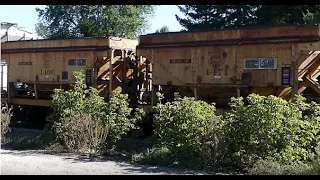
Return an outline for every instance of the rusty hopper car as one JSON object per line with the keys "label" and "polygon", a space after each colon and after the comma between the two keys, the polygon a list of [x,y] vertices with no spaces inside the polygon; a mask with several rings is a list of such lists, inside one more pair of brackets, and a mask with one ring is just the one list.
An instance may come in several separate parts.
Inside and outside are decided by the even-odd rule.
{"label": "rusty hopper car", "polygon": [[320,29],[319,25],[296,25],[294,26],[264,27],[259,27],[192,32],[178,32],[154,34],[149,34],[141,36],[137,50],[138,55],[146,57],[152,64],[153,69],[152,76],[153,90],[162,89],[167,98],[172,98],[174,92],[178,92],[183,96],[194,96],[199,99],[217,103],[217,105],[226,105],[230,97],[235,96],[246,96],[250,93],[257,93],[263,95],[275,95],[289,100],[293,94],[302,93],[307,87],[311,89],[319,96],[320,92],[320,87],[317,79],[320,74],[320,49],[319,36]]}
{"label": "rusty hopper car", "polygon": [[145,71],[150,66],[141,58],[137,58],[134,53],[138,41],[134,40],[112,37],[107,38],[84,38],[70,39],[48,40],[37,40],[6,42],[1,44],[1,59],[7,63],[8,67],[8,90],[6,94],[2,96],[2,101],[15,105],[42,106],[49,107],[51,102],[53,90],[57,88],[68,89],[72,81],[72,75],[73,71],[84,70],[86,75],[86,83],[97,88],[102,96],[107,97],[110,91],[117,89],[125,93],[129,94],[131,100],[137,103],[141,91],[150,91],[148,84],[143,84]]}

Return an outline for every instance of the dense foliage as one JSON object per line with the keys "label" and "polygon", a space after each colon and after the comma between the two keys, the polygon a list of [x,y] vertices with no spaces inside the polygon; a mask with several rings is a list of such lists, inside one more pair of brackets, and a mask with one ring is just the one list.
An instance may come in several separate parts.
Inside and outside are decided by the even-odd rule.
{"label": "dense foliage", "polygon": [[[320,121],[320,106],[314,103],[309,104],[305,102],[305,99],[299,96],[293,101],[289,102],[277,97],[271,96],[266,97],[252,94],[247,97],[249,105],[244,105],[243,97],[237,98],[232,98],[231,104],[232,111],[226,115],[226,134],[228,141],[227,151],[225,159],[226,162],[239,163],[236,165],[249,165],[260,159],[267,160],[272,160],[283,163],[287,163],[312,160],[317,154],[315,148],[319,145]],[[314,113],[309,116],[303,116],[303,110],[310,110]]]}
{"label": "dense foliage", "polygon": [[310,23],[310,21],[305,20],[305,13],[320,13],[320,5],[185,5],[183,6],[179,6],[180,11],[182,12],[185,17],[180,17],[176,15],[176,17],[179,22],[184,28],[188,30],[203,29],[213,29],[232,28],[248,26],[273,25],[292,24],[301,24]]}
{"label": "dense foliage", "polygon": [[135,38],[145,30],[148,26],[148,19],[154,12],[154,6],[150,5],[49,5],[44,9],[36,9],[39,15],[39,21],[36,26],[37,34],[45,38],[59,38],[82,37],[102,37],[113,36],[127,38]]}
{"label": "dense foliage", "polygon": [[[231,98],[231,111],[226,113],[222,117],[215,115],[216,110],[214,105],[208,104],[202,101],[198,101],[192,98],[181,98],[173,102],[164,104],[158,104],[155,108],[157,112],[154,117],[155,125],[155,133],[157,141],[157,146],[143,153],[137,154],[132,158],[137,161],[151,163],[159,162],[164,165],[169,165],[179,160],[181,165],[186,161],[191,164],[203,167],[210,165],[223,165],[227,167],[243,168],[250,169],[248,173],[255,174],[266,174],[270,173],[281,174],[310,174],[318,173],[317,165],[320,154],[320,105],[313,102],[308,104],[303,96],[298,96],[293,100],[289,102],[274,96],[265,97],[256,94],[252,94],[247,97],[248,105],[245,105],[243,97]],[[294,169],[299,166],[302,168],[294,172]],[[306,116],[305,112],[310,112]]]}
{"label": "dense foliage", "polygon": [[[54,127],[53,125],[54,131],[59,139],[65,145],[75,140],[79,135],[80,131],[88,132],[87,136],[94,138],[99,137],[97,141],[101,143],[93,147],[98,147],[105,146],[110,147],[124,135],[133,128],[136,120],[140,116],[132,117],[130,116],[132,109],[128,107],[128,103],[127,100],[128,96],[115,91],[111,95],[108,102],[105,102],[96,89],[91,87],[88,89],[84,81],[85,80],[83,71],[74,73],[74,85],[72,85],[72,89],[67,91],[59,90],[55,90],[52,103],[53,113],[48,119],[53,121]],[[96,129],[99,133],[92,136],[89,134]],[[93,121],[91,122],[83,123],[84,119],[81,119],[82,115],[87,121]],[[71,147],[83,147],[79,145]],[[138,114],[141,115],[140,110]],[[100,126],[103,126],[102,130]],[[79,130],[75,130],[77,127]],[[68,122],[73,121],[75,122]]]}
{"label": "dense foliage", "polygon": [[305,23],[312,24],[316,24],[320,23],[320,12],[312,13],[308,11],[308,12],[304,14],[304,20],[307,22]]}
{"label": "dense foliage", "polygon": [[188,98],[186,97],[171,103],[169,102],[165,104],[157,104],[156,109],[157,113],[154,118],[155,124],[155,131],[159,145],[167,147],[175,156],[181,159],[197,159],[199,158],[204,161],[214,161],[217,154],[218,145],[220,136],[222,133],[222,127],[223,125],[219,117],[215,115],[215,106],[202,101],[197,101],[193,98]]}
{"label": "dense foliage", "polygon": [[163,26],[163,27],[155,31],[157,32],[154,33],[165,33],[170,31],[168,26]]}

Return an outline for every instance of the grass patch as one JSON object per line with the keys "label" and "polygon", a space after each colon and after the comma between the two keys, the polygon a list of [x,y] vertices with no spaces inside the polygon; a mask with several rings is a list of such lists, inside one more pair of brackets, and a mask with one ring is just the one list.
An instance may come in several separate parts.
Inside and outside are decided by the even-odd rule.
{"label": "grass patch", "polygon": [[148,149],[144,152],[138,153],[133,153],[131,157],[131,161],[137,163],[155,165],[166,166],[170,166],[178,164],[176,163],[172,157],[172,155],[169,149],[165,147],[162,147],[158,148],[154,148]]}
{"label": "grass patch", "polygon": [[137,139],[132,137],[124,137],[117,142],[113,148],[108,149],[103,152],[103,156],[105,156],[117,158],[126,161],[131,162],[135,162],[137,161],[132,161],[132,156],[138,154],[139,154],[145,151],[153,146],[152,139],[152,138],[141,139]]}
{"label": "grass patch", "polygon": [[200,160],[191,157],[190,159],[178,159],[179,155],[174,154],[166,147],[161,146],[163,147],[154,147],[146,149],[144,152],[136,153],[131,153],[130,155],[126,155],[126,159],[128,160],[128,157],[132,157],[130,159],[131,163],[134,163],[146,165],[160,166],[177,169],[183,170],[187,170],[203,172],[204,173],[210,173],[214,172],[220,174],[230,174],[237,175],[242,174],[244,173],[234,169],[229,169],[222,167],[209,166],[209,165],[205,167],[200,163],[196,163]]}
{"label": "grass patch", "polygon": [[43,131],[40,135],[35,137],[33,136],[21,135],[13,136],[9,136],[5,137],[5,139],[2,145],[2,146],[6,147],[10,149],[17,150],[43,150],[51,146],[55,143],[55,138],[51,133]]}
{"label": "grass patch", "polygon": [[253,166],[253,167],[248,170],[248,174],[253,175],[320,175],[320,158],[309,163],[303,163],[301,162],[288,165],[289,164],[281,164],[277,162],[273,161],[269,161],[263,160],[257,161]]}
{"label": "grass patch", "polygon": [[[195,157],[186,158],[185,156],[180,156],[179,154],[175,154],[166,147],[161,146],[163,147],[153,147],[149,149],[149,148],[142,152],[138,153],[132,153],[131,156],[131,162],[135,163],[151,165],[159,166],[163,166],[173,168],[181,169],[198,170],[211,170],[211,172],[214,168],[216,170],[218,169],[211,165],[209,165],[205,167],[202,163],[199,163],[200,159],[196,159]],[[225,171],[220,169],[219,171]]]}
{"label": "grass patch", "polygon": [[120,139],[115,145],[114,151],[118,151],[120,152],[124,151],[129,153],[133,153],[142,152],[149,148],[152,148],[154,139],[151,138],[139,139],[132,137],[124,137]]}

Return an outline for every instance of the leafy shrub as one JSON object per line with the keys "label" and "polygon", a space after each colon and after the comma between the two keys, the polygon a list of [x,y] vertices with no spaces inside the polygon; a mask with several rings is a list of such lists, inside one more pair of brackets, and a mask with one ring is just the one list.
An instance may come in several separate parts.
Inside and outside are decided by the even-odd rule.
{"label": "leafy shrub", "polygon": [[10,130],[9,126],[12,115],[12,108],[9,108],[7,104],[5,107],[0,107],[2,108],[1,111],[1,137],[3,137],[6,133],[10,131]]}
{"label": "leafy shrub", "polygon": [[98,91],[93,87],[88,88],[84,81],[85,77],[83,71],[75,71],[73,75],[74,84],[71,86],[71,90],[66,91],[59,89],[54,89],[53,99],[52,103],[53,113],[49,119],[52,118],[52,120],[56,121],[60,119],[60,117],[67,117],[74,113],[74,112],[78,112],[82,111],[92,115],[95,118],[100,118],[104,116],[103,111],[105,108],[106,104],[103,98],[104,97],[100,97]]}
{"label": "leafy shrub", "polygon": [[[232,98],[230,103],[232,111],[224,117],[227,122],[226,133],[228,145],[226,151],[225,161],[239,166],[250,165],[259,159],[276,161],[280,163],[289,162],[305,161],[313,158],[315,154],[315,147],[319,141],[320,119],[316,115],[319,111],[318,107],[315,103],[309,104],[305,103],[305,99],[299,96],[296,97],[295,101],[289,102],[274,96],[263,97],[255,94],[251,94],[247,98],[249,105],[245,106],[242,98]],[[303,117],[302,110],[310,109],[316,113],[309,117]]]}
{"label": "leafy shrub", "polygon": [[121,137],[131,130],[138,127],[135,125],[137,121],[141,121],[142,117],[146,114],[145,113],[142,109],[136,109],[135,113],[133,117],[130,115],[132,111],[132,110],[129,106],[128,99],[128,95],[126,94],[120,94],[120,93],[116,91],[111,94],[109,101],[104,108],[104,112],[106,113],[102,121],[104,125],[108,130],[108,133],[107,140],[110,144],[114,145],[117,141],[121,139]]}
{"label": "leafy shrub", "polygon": [[[52,103],[53,113],[48,119],[50,121],[54,124],[53,129],[59,140],[69,148],[84,148],[85,144],[89,146],[86,142],[74,142],[77,141],[83,141],[76,138],[86,138],[80,136],[92,135],[89,140],[99,144],[103,144],[108,148],[121,138],[121,136],[125,134],[134,127],[134,124],[143,113],[142,110],[138,110],[135,117],[130,116],[132,109],[128,107],[129,105],[127,101],[128,95],[121,94],[118,92],[112,92],[107,103],[105,102],[103,97],[100,96],[98,90],[92,87],[88,88],[84,82],[85,78],[83,71],[74,72],[73,78],[75,83],[72,86],[71,90],[66,91],[60,90],[55,90]],[[99,129],[98,134],[94,135],[93,136],[90,131],[94,129]],[[82,122],[81,115],[85,116],[86,120],[90,122]],[[89,134],[80,135],[82,130]],[[83,123],[85,124],[76,124],[75,122]],[[103,132],[100,127],[101,125],[103,128]],[[91,146],[96,147],[97,144]],[[93,140],[92,138],[99,138]],[[69,145],[65,142],[68,141]],[[73,124],[76,127],[72,127]],[[76,134],[70,134],[71,132]],[[105,139],[105,142],[101,141]],[[70,121],[76,121],[74,122],[69,122]],[[100,138],[105,136],[105,138]]]}
{"label": "leafy shrub", "polygon": [[101,121],[93,119],[91,115],[81,112],[77,112],[69,117],[64,117],[59,124],[56,124],[57,134],[58,138],[62,141],[63,145],[70,151],[77,151],[82,152],[88,150],[97,151],[105,141],[107,133],[106,129],[102,126]]}
{"label": "leafy shrub", "polygon": [[176,101],[163,104],[159,104],[154,108],[157,112],[154,117],[155,125],[155,134],[158,138],[159,145],[167,147],[172,153],[176,157],[182,160],[189,160],[192,162],[199,162],[199,160],[205,164],[210,164],[215,162],[218,152],[219,137],[221,137],[223,124],[219,117],[215,115],[216,109],[214,105],[211,105],[203,101],[197,101],[193,98],[189,98],[185,97]]}

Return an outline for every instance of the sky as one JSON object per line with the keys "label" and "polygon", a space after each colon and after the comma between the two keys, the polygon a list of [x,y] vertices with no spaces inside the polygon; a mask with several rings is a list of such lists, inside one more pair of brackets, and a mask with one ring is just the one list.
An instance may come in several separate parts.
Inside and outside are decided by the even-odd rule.
{"label": "sky", "polygon": [[[16,23],[21,26],[26,27],[25,31],[26,30],[30,32],[35,33],[35,25],[38,20],[38,14],[35,9],[36,7],[44,9],[45,5],[0,5],[0,22],[5,22]],[[177,9],[179,8],[175,5],[160,5],[162,6],[157,6],[154,17],[149,20],[149,29],[145,33],[154,33],[158,29],[164,26],[168,26],[170,31],[181,31],[182,27],[175,18],[175,14],[182,16],[181,12]]]}

